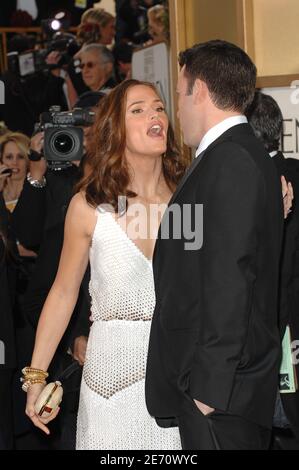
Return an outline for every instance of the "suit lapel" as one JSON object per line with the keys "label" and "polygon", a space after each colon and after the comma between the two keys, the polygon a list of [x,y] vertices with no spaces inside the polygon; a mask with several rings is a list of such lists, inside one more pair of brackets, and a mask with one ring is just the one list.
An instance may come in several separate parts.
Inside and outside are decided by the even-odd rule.
{"label": "suit lapel", "polygon": [[177,187],[175,192],[174,192],[170,201],[168,205],[168,207],[172,204],[177,197],[184,185],[187,180],[193,172],[195,169],[200,163],[205,152],[204,150],[203,152],[198,155],[193,161],[183,177]]}
{"label": "suit lapel", "polygon": [[163,221],[164,218],[167,214],[168,210],[170,207],[174,202],[180,192],[186,181],[188,179],[195,169],[200,163],[205,152],[204,150],[203,152],[196,157],[193,161],[180,182],[177,187],[169,202],[161,221],[155,246],[153,256],[153,264],[155,259],[157,248],[158,243],[161,232],[161,228]]}

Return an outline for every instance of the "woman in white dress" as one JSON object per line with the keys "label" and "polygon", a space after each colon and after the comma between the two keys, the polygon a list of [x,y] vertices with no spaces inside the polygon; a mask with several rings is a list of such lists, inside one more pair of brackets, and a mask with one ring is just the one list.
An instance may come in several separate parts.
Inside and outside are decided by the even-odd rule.
{"label": "woman in white dress", "polygon": [[[181,448],[178,428],[160,428],[146,410],[144,386],[147,353],[151,321],[155,303],[154,282],[151,262],[160,221],[167,204],[186,167],[180,158],[163,104],[155,88],[150,84],[129,80],[122,83],[101,101],[96,120],[88,167],[88,174],[81,183],[80,190],[71,200],[66,219],[64,244],[57,276],[43,308],[38,327],[31,367],[46,371],[69,322],[76,302],[81,281],[89,259],[91,266],[90,292],[92,299],[92,323],[83,372],[77,428],[77,449],[142,449],[175,450]],[[58,410],[47,419],[38,417],[34,410],[34,404],[44,385],[29,383],[26,412],[36,426],[48,433],[47,423],[56,417]],[[125,204],[119,207],[118,196],[126,196]]]}

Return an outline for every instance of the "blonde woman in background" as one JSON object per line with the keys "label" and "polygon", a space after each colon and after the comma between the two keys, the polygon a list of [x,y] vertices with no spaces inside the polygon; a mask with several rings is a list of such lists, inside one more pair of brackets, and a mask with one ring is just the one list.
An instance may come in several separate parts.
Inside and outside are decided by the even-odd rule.
{"label": "blonde woman in background", "polygon": [[1,150],[0,157],[0,173],[8,169],[12,171],[11,175],[7,174],[2,184],[3,195],[6,206],[9,211],[13,212],[23,187],[29,166],[29,160],[28,156],[30,141],[29,137],[21,133],[7,131],[0,139]]}
{"label": "blonde woman in background", "polygon": [[82,45],[93,43],[104,44],[102,45],[108,46],[112,44],[114,39],[115,33],[115,18],[113,15],[101,8],[90,8],[84,12],[81,18],[81,22],[78,28],[77,38],[78,42]]}
{"label": "blonde woman in background", "polygon": [[152,37],[152,41],[150,41],[150,44],[153,44],[164,41],[167,42],[169,41],[169,32],[167,27],[167,23],[166,19],[167,17],[166,11],[164,5],[158,4],[148,9],[147,13],[148,19],[148,32]]}
{"label": "blonde woman in background", "polygon": [[[14,211],[23,188],[24,183],[29,167],[29,159],[28,157],[30,141],[29,137],[21,133],[8,131],[4,135],[0,137],[0,193],[2,192],[3,197],[7,210],[12,213]],[[23,247],[19,242],[18,244],[18,249],[20,256],[27,257],[36,257],[36,253]],[[11,170],[11,173],[6,173],[6,170]]]}

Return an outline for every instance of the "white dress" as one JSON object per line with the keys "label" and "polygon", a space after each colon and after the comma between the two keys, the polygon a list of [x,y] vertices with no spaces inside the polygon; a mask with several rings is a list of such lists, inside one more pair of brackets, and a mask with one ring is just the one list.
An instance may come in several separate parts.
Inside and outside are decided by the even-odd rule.
{"label": "white dress", "polygon": [[178,428],[160,428],[146,410],[145,395],[145,381],[146,363],[151,321],[155,304],[155,297],[152,264],[128,236],[109,212],[100,212],[98,216],[90,250],[91,277],[90,290],[92,301],[92,315],[93,323],[89,337],[81,387],[80,401],[77,425],[77,449],[112,450],[179,450],[181,446]]}

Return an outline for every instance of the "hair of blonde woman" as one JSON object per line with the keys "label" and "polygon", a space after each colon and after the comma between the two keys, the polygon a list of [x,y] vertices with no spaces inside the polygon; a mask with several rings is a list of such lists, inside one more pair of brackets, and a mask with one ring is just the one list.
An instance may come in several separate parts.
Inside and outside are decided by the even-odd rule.
{"label": "hair of blonde woman", "polygon": [[5,122],[0,122],[0,138],[8,132],[10,131],[8,129],[4,123]]}
{"label": "hair of blonde woman", "polygon": [[85,23],[90,21],[94,21],[100,24],[100,26],[105,27],[110,21],[115,19],[115,17],[111,14],[102,8],[90,8],[84,12],[81,18],[81,23]]}
{"label": "hair of blonde woman", "polygon": [[28,164],[29,160],[28,153],[29,155],[30,138],[27,136],[19,132],[15,132],[9,131],[0,137],[0,160],[2,163],[2,159],[4,150],[6,144],[10,142],[14,142],[17,146],[22,155],[26,158]]}
{"label": "hair of blonde woman", "polygon": [[160,26],[165,26],[165,12],[166,14],[165,7],[162,5],[158,4],[149,8],[147,12],[148,18],[155,22]]}
{"label": "hair of blonde woman", "polygon": [[84,12],[81,18],[81,22],[78,27],[77,38],[81,44],[100,41],[101,37],[101,28],[106,27],[112,20],[116,20],[114,16],[102,8],[90,8]]}

